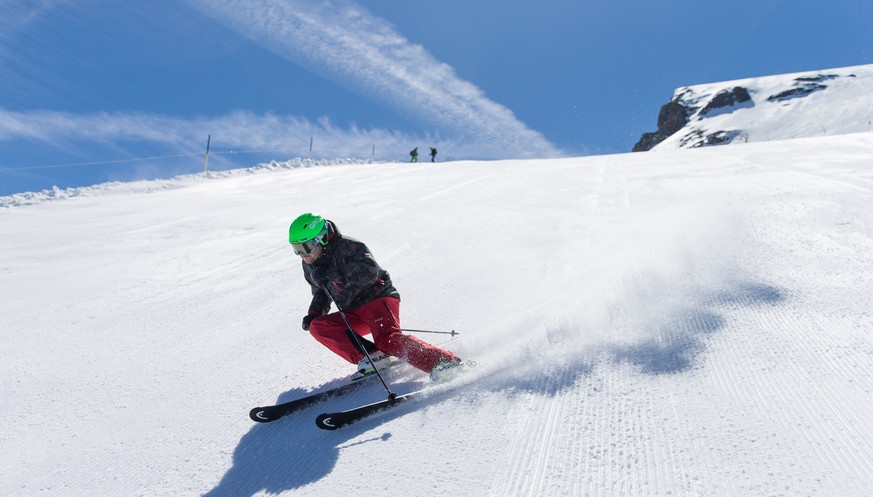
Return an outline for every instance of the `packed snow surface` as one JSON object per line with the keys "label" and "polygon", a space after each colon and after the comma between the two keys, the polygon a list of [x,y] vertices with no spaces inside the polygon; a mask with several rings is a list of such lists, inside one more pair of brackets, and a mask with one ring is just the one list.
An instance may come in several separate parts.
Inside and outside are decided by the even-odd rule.
{"label": "packed snow surface", "polygon": [[[774,495],[869,496],[873,486],[873,133],[654,153],[521,161],[346,165],[253,171],[219,177],[192,176],[126,192],[111,184],[78,197],[0,208],[0,448],[0,495],[9,496],[437,496],[770,496]],[[460,336],[418,334],[479,363],[477,368],[423,398],[331,433],[314,426],[316,415],[386,398],[380,383],[266,425],[251,422],[249,409],[336,384],[353,370],[299,328],[311,297],[286,236],[290,220],[306,211],[318,211],[370,246],[401,292],[404,327],[459,332]],[[387,378],[399,394],[429,382],[424,374],[399,367]]]}

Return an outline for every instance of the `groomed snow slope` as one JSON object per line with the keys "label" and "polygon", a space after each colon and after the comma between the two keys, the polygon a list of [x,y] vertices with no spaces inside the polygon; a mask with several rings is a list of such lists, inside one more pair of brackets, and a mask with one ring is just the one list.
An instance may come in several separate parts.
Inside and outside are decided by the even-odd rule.
{"label": "groomed snow slope", "polygon": [[[180,180],[169,189],[99,195],[0,209],[0,448],[0,496],[351,495],[464,496],[873,495],[873,193],[873,133],[841,136],[680,151],[549,160],[336,166]],[[403,297],[403,324],[412,328],[458,330],[461,339],[422,335],[480,363],[477,369],[426,398],[332,433],[317,430],[315,415],[385,397],[379,385],[264,426],[248,420],[249,408],[302,394],[350,373],[350,368],[313,341],[298,325],[310,299],[298,262],[286,242],[287,225],[295,215],[311,210],[326,214],[347,234],[365,240],[392,276]],[[426,379],[401,368],[391,381],[401,393]]]}

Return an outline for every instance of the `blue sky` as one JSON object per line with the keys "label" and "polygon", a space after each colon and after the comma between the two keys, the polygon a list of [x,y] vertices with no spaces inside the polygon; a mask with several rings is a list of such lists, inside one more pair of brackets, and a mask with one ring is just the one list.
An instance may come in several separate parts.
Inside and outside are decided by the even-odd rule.
{"label": "blue sky", "polygon": [[628,152],[643,132],[655,130],[658,110],[680,86],[766,75],[873,63],[873,1],[802,2],[777,0],[695,1],[444,0],[410,1],[213,0],[118,2],[87,0],[0,0],[0,194],[201,172],[207,136],[211,135],[210,170],[308,156],[311,138],[314,158],[348,157],[405,160],[411,147],[438,147],[438,160],[586,155]]}

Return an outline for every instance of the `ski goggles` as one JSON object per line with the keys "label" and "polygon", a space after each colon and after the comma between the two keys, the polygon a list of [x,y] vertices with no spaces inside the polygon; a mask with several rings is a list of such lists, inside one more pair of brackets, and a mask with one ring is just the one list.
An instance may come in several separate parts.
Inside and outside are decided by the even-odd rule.
{"label": "ski goggles", "polygon": [[325,235],[321,234],[313,239],[308,241],[297,243],[291,243],[292,247],[296,255],[308,255],[312,253],[319,245],[325,245],[323,242]]}

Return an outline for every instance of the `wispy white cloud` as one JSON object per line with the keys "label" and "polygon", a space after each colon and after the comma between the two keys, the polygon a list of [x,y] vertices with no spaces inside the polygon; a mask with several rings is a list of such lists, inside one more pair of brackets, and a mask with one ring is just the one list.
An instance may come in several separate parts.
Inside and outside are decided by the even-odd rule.
{"label": "wispy white cloud", "polygon": [[386,21],[373,15],[360,6],[347,0],[187,0],[196,8],[277,54],[323,77],[393,108],[400,113],[430,124],[431,129],[457,136],[474,137],[490,155],[496,153],[504,157],[515,157],[533,152],[540,156],[558,155],[559,150],[539,133],[526,127],[509,109],[491,100],[476,86],[458,77],[451,67],[437,60],[421,46],[412,43]]}
{"label": "wispy white cloud", "polygon": [[0,39],[7,38],[16,33],[24,30],[36,19],[59,4],[67,3],[65,0],[0,0]]}
{"label": "wispy white cloud", "polygon": [[[529,129],[505,107],[488,99],[478,87],[459,78],[451,67],[436,60],[423,47],[411,43],[391,25],[350,1],[258,0],[188,0],[194,6],[270,50],[311,71],[426,124],[431,133],[423,136],[403,131],[355,127],[338,128],[325,119],[313,120],[300,117],[238,111],[218,116],[187,118],[135,112],[98,112],[81,114],[46,110],[12,111],[0,107],[0,145],[21,140],[47,143],[57,148],[83,151],[91,143],[130,157],[129,146],[144,142],[156,144],[169,153],[201,152],[206,135],[211,134],[214,146],[220,149],[275,152],[277,160],[308,155],[310,138],[314,138],[314,157],[369,157],[375,145],[377,158],[403,160],[412,146],[440,148],[443,158],[523,158],[559,155],[559,151],[539,133]],[[35,21],[62,5],[71,5],[65,0],[26,0],[22,2],[0,1],[0,56],[5,35],[23,36]],[[15,167],[14,158],[7,156],[0,166]],[[4,77],[7,87],[12,79]]]}
{"label": "wispy white cloud", "polygon": [[[36,87],[43,89],[47,86],[40,78],[25,77],[18,71],[23,67],[33,70],[39,66],[39,62],[32,59],[21,53],[20,44],[42,44],[42,34],[37,25],[59,7],[67,5],[71,0],[0,0],[0,93],[5,101],[12,101],[23,96]],[[14,64],[19,70],[10,68],[10,63]]]}
{"label": "wispy white cloud", "polygon": [[[172,152],[201,152],[207,135],[212,135],[212,143],[216,150],[230,150],[275,153],[277,159],[307,156],[311,138],[314,142],[313,155],[326,158],[348,157],[369,158],[375,145],[378,158],[403,160],[412,146],[436,146],[456,157],[499,158],[503,152],[498,148],[491,149],[476,140],[444,139],[437,136],[416,136],[398,131],[354,127],[342,129],[335,126],[326,119],[315,121],[289,116],[236,112],[221,116],[187,119],[161,115],[137,113],[106,113],[80,114],[50,111],[10,111],[0,108],[0,142],[32,141],[43,142],[59,148],[70,147],[79,143],[94,143],[123,149],[123,143],[150,142]],[[537,153],[529,151],[519,157],[534,157]],[[16,164],[4,164],[6,168]]]}

